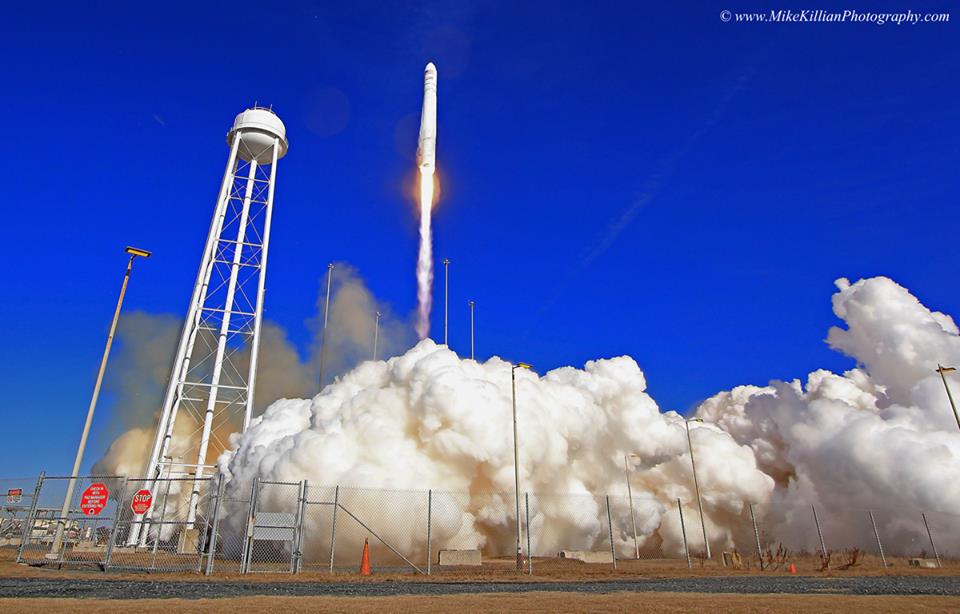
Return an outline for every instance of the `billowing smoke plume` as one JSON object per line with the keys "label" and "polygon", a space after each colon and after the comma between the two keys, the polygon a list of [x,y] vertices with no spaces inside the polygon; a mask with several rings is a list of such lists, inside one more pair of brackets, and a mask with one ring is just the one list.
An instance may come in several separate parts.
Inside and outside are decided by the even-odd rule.
{"label": "billowing smoke plume", "polygon": [[[818,369],[801,380],[735,388],[703,402],[691,430],[706,521],[714,550],[752,539],[748,507],[753,504],[765,535],[799,548],[818,549],[810,506],[817,506],[830,549],[870,544],[873,535],[867,513],[872,510],[886,546],[919,552],[927,542],[919,510],[949,512],[960,508],[960,490],[950,487],[960,468],[960,437],[935,366],[960,364],[960,335],[950,316],[927,309],[904,288],[883,277],[851,283],[839,279],[832,307],[845,326],[830,329],[827,343],[855,360],[857,366],[841,375]],[[511,553],[514,522],[511,365],[495,357],[484,363],[465,359],[427,339],[389,360],[363,362],[311,399],[282,399],[269,406],[244,435],[236,435],[218,462],[232,499],[245,500],[254,478],[294,482],[307,479],[316,493],[334,486],[381,489],[382,504],[362,511],[383,518],[387,541],[411,555],[422,554],[423,536],[400,519],[417,517],[424,503],[400,491],[434,490],[434,544],[443,547],[483,547],[489,553]],[[531,515],[535,552],[598,548],[606,540],[602,494],[613,495],[612,514],[617,527],[629,527],[629,508],[625,505],[624,458],[629,453],[640,546],[678,555],[683,545],[675,508],[678,497],[689,512],[687,534],[696,548],[699,525],[683,416],[661,411],[646,391],[645,375],[630,357],[591,361],[581,369],[565,367],[540,375],[517,369],[521,489],[533,493]],[[330,518],[316,514],[306,516],[308,536],[325,535]],[[632,534],[618,529],[613,539],[620,554],[633,553]],[[246,508],[228,511],[225,527],[240,534]],[[344,551],[355,554],[365,533],[344,532]],[[327,546],[320,537],[306,543],[307,557],[318,559]],[[943,549],[960,548],[960,537],[955,530],[938,536]],[[131,446],[140,445],[137,433],[127,433]],[[265,490],[264,510],[276,503]]]}
{"label": "billowing smoke plume", "polygon": [[[826,533],[835,548],[863,542],[870,509],[892,547],[916,545],[924,535],[919,509],[947,511],[960,508],[960,491],[946,487],[960,468],[960,440],[935,369],[937,361],[960,364],[960,338],[950,317],[929,311],[904,289],[885,277],[853,283],[840,279],[833,309],[847,326],[830,330],[829,344],[855,359],[860,366],[842,375],[816,370],[805,381],[741,387],[708,399],[696,413],[706,421],[691,428],[705,513],[713,547],[725,547],[750,526],[748,505],[754,504],[766,533],[795,546],[817,550],[810,505],[820,507]],[[220,457],[220,468],[238,499],[256,477],[281,481],[309,480],[311,484],[471,493],[443,499],[444,528],[434,538],[451,547],[485,547],[490,552],[510,553],[513,481],[510,364],[496,358],[483,363],[464,359],[426,339],[405,354],[383,361],[363,363],[314,399],[277,401]],[[631,357],[591,361],[582,370],[566,367],[539,376],[519,369],[517,387],[521,432],[520,487],[533,493],[569,493],[583,498],[537,497],[531,522],[537,534],[534,551],[598,547],[604,540],[601,503],[587,493],[625,495],[623,455],[637,454],[632,480],[642,545],[657,544],[666,552],[680,552],[682,541],[674,510],[677,497],[691,510],[696,504],[683,418],[672,412],[663,413],[646,393],[644,375]],[[394,520],[389,538],[416,551],[422,539]],[[632,535],[619,531],[613,539],[623,555],[633,551]],[[614,505],[614,516],[629,514],[628,507]]]}
{"label": "billowing smoke plume", "polygon": [[811,372],[805,382],[773,382],[764,388],[746,386],[716,395],[699,408],[698,415],[730,433],[737,442],[751,447],[762,470],[776,480],[778,486],[769,505],[769,525],[774,533],[813,545],[808,512],[812,504],[829,511],[826,530],[837,540],[855,540],[855,533],[869,532],[868,510],[872,510],[883,534],[897,545],[925,543],[926,535],[918,510],[950,512],[960,509],[960,489],[951,486],[960,468],[960,435],[938,373],[936,364],[960,364],[960,339],[956,325],[948,315],[927,309],[905,289],[887,278],[878,277],[851,284],[845,279],[838,280],[833,302],[834,313],[846,322],[847,328],[832,327],[827,338],[830,346],[855,359],[859,366],[841,375],[822,370]]}
{"label": "billowing smoke plume", "polygon": [[[443,491],[445,522],[438,522],[434,535],[438,544],[488,548],[488,552],[509,552],[514,484],[513,466],[511,364],[495,357],[484,363],[458,357],[454,352],[427,339],[399,357],[362,364],[311,400],[278,400],[220,459],[221,472],[227,477],[233,498],[241,499],[255,476],[272,481],[309,480],[313,485],[355,485],[375,488],[420,490],[429,487]],[[521,438],[520,481],[531,493],[580,495],[573,498],[540,498],[535,521],[552,529],[541,536],[537,549],[591,548],[607,538],[593,493],[627,494],[622,472],[625,453],[634,453],[654,467],[643,473],[642,484],[647,495],[644,520],[654,526],[678,495],[690,501],[692,482],[683,418],[672,412],[663,414],[645,391],[646,380],[633,358],[625,357],[588,362],[583,370],[565,367],[540,376],[518,369],[517,392]],[[774,482],[757,468],[752,452],[717,428],[697,428],[696,445],[705,465],[725,468],[704,473],[716,517],[742,514],[744,502],[766,500]],[[391,540],[417,550],[423,544],[419,533],[411,535],[405,522],[385,522]],[[318,516],[308,519],[316,536],[329,520]],[[680,550],[680,529],[672,526],[668,545]],[[449,492],[474,494],[470,497],[449,496]],[[726,539],[721,527],[715,538]],[[617,513],[630,514],[626,505]]]}
{"label": "billowing smoke plume", "polygon": [[[121,318],[118,328],[119,346],[108,375],[106,390],[115,395],[113,423],[125,429],[121,434],[108,433],[111,442],[106,453],[93,467],[97,474],[139,476],[143,472],[155,433],[159,410],[170,374],[182,321],[171,315],[158,315],[132,311]],[[379,338],[380,353],[395,353],[413,343],[408,323],[396,318],[387,304],[379,304],[351,265],[337,262],[333,278],[330,318],[327,333],[326,372],[336,377],[372,355],[376,311],[381,311]],[[283,328],[269,321],[264,321],[261,333],[260,352],[254,409],[256,415],[276,399],[306,397],[316,393],[318,386],[321,318],[307,322],[316,335],[307,357],[303,359]],[[177,423],[177,432],[173,438],[172,456],[179,455],[178,449],[196,449],[196,442],[185,441],[195,429],[185,414]],[[241,425],[228,422],[218,423],[218,437],[211,439],[211,447],[229,440],[229,435],[239,429]],[[236,360],[241,372],[247,372],[250,351],[244,350]],[[318,310],[324,294],[318,293]],[[210,451],[213,456],[223,449]]]}

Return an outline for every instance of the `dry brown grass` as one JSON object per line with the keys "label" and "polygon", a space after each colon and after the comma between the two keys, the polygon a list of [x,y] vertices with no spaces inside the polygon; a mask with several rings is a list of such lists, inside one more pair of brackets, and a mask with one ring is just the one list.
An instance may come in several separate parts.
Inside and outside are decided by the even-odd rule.
{"label": "dry brown grass", "polygon": [[[450,569],[434,567],[434,574],[428,577],[410,572],[375,573],[371,578],[363,578],[356,572],[340,572],[330,575],[325,569],[306,567],[303,573],[295,575],[287,573],[242,575],[220,571],[206,579],[210,581],[230,581],[285,582],[289,581],[306,582],[382,581],[387,580],[416,582],[428,580],[433,582],[496,581],[520,582],[537,581],[595,581],[643,578],[698,577],[742,575],[785,575],[786,569],[760,571],[755,560],[745,569],[725,568],[716,561],[707,561],[702,568],[695,560],[693,569],[688,569],[683,559],[620,560],[616,571],[609,565],[586,564],[568,559],[534,559],[534,575],[516,574],[514,558],[499,559],[485,559],[483,567]],[[824,577],[874,576],[886,575],[960,576],[960,561],[944,561],[944,569],[921,569],[910,567],[905,558],[888,558],[888,567],[884,570],[878,556],[862,555],[856,566],[843,570],[834,568],[820,572],[820,559],[815,555],[793,556],[788,559],[795,565],[797,574]],[[55,566],[33,567],[15,564],[16,549],[4,548],[0,550],[0,577],[37,577],[90,578],[94,576],[110,579],[143,579],[147,577],[163,577],[165,581],[198,580],[206,577],[189,572],[159,573],[117,572],[101,573],[95,565],[79,568],[66,566],[58,570]]]}
{"label": "dry brown grass", "polygon": [[305,612],[349,612],[354,614],[416,611],[430,613],[457,611],[472,612],[480,611],[567,612],[647,612],[668,613],[696,611],[749,613],[772,612],[789,612],[862,611],[880,613],[906,612],[943,612],[960,610],[960,598],[932,596],[771,595],[691,594],[663,593],[615,593],[594,595],[547,592],[521,594],[371,597],[260,597],[189,600],[124,600],[0,599],[0,612],[75,612],[79,613],[114,612],[145,614],[179,612],[265,612],[282,611],[286,614]]}

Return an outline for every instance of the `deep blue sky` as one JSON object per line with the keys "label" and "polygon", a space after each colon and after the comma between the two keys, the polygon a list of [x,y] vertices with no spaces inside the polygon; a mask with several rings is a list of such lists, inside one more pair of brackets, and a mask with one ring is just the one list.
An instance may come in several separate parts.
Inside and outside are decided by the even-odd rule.
{"label": "deep blue sky", "polygon": [[[279,168],[266,316],[284,325],[303,348],[326,262],[343,259],[356,266],[376,295],[404,315],[415,307],[416,220],[409,192],[425,61],[436,61],[440,76],[438,165],[444,192],[435,214],[435,255],[451,261],[452,347],[468,352],[468,298],[477,299],[478,354],[524,358],[543,370],[629,352],[646,371],[651,392],[664,409],[688,410],[696,401],[733,385],[804,376],[813,368],[845,369],[851,362],[825,347],[834,278],[890,275],[934,308],[959,315],[956,251],[960,49],[957,23],[907,25],[722,23],[719,10],[792,8],[768,3],[671,3],[551,2],[410,2],[160,3],[70,3],[57,7],[7,3],[0,9],[3,37],[5,239],[2,321],[3,444],[0,448],[0,476],[69,470],[122,273],[126,243],[153,249],[156,257],[138,264],[125,308],[183,316],[227,153],[224,136],[235,114],[255,101],[272,104],[286,124],[292,149]],[[101,454],[116,410],[107,404],[98,415],[86,466]],[[949,10],[949,4],[915,2],[912,10]],[[878,3],[846,2],[843,8],[867,8]]]}

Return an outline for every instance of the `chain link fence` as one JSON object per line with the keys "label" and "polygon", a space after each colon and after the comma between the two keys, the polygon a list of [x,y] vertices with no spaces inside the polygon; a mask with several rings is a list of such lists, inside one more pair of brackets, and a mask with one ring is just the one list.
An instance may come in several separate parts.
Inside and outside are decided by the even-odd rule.
{"label": "chain link fence", "polygon": [[53,562],[62,565],[91,565],[102,566],[111,537],[118,506],[118,493],[110,487],[119,477],[95,476],[66,477],[41,475],[36,484],[27,518],[24,523],[18,553],[18,561],[34,564]]}
{"label": "chain link fence", "polygon": [[34,497],[34,491],[38,480],[35,476],[31,478],[0,478],[0,547],[6,546],[11,547],[20,545],[25,523],[30,514]]}
{"label": "chain link fence", "polygon": [[112,540],[104,562],[105,566],[113,569],[143,571],[202,571],[205,558],[215,546],[213,542],[213,520],[217,514],[219,478],[199,478],[185,476],[150,479],[122,479],[116,484],[120,502]]}
{"label": "chain link fence", "polygon": [[[120,570],[243,573],[356,572],[366,547],[373,572],[408,572],[428,574],[480,563],[488,569],[536,573],[537,567],[591,563],[638,570],[647,564],[694,567],[718,564],[735,569],[785,571],[794,564],[806,571],[911,565],[938,566],[960,559],[960,516],[936,511],[859,509],[706,502],[709,514],[703,519],[696,501],[664,501],[641,492],[620,496],[585,494],[477,493],[375,489],[255,480],[251,484],[228,484],[224,478],[167,477],[151,480],[104,476],[41,477],[37,481],[0,479],[0,496],[9,493],[2,524],[5,544],[18,547],[18,561],[31,564],[85,564]],[[66,514],[61,513],[68,491],[70,503]]]}

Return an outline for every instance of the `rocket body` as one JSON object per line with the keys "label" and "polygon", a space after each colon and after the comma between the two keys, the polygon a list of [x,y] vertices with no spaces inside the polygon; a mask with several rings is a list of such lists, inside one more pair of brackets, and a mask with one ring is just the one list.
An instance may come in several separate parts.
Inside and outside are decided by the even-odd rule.
{"label": "rocket body", "polygon": [[436,156],[437,122],[437,70],[433,63],[427,63],[424,74],[424,94],[417,152],[417,164],[423,173],[430,174],[434,173]]}

